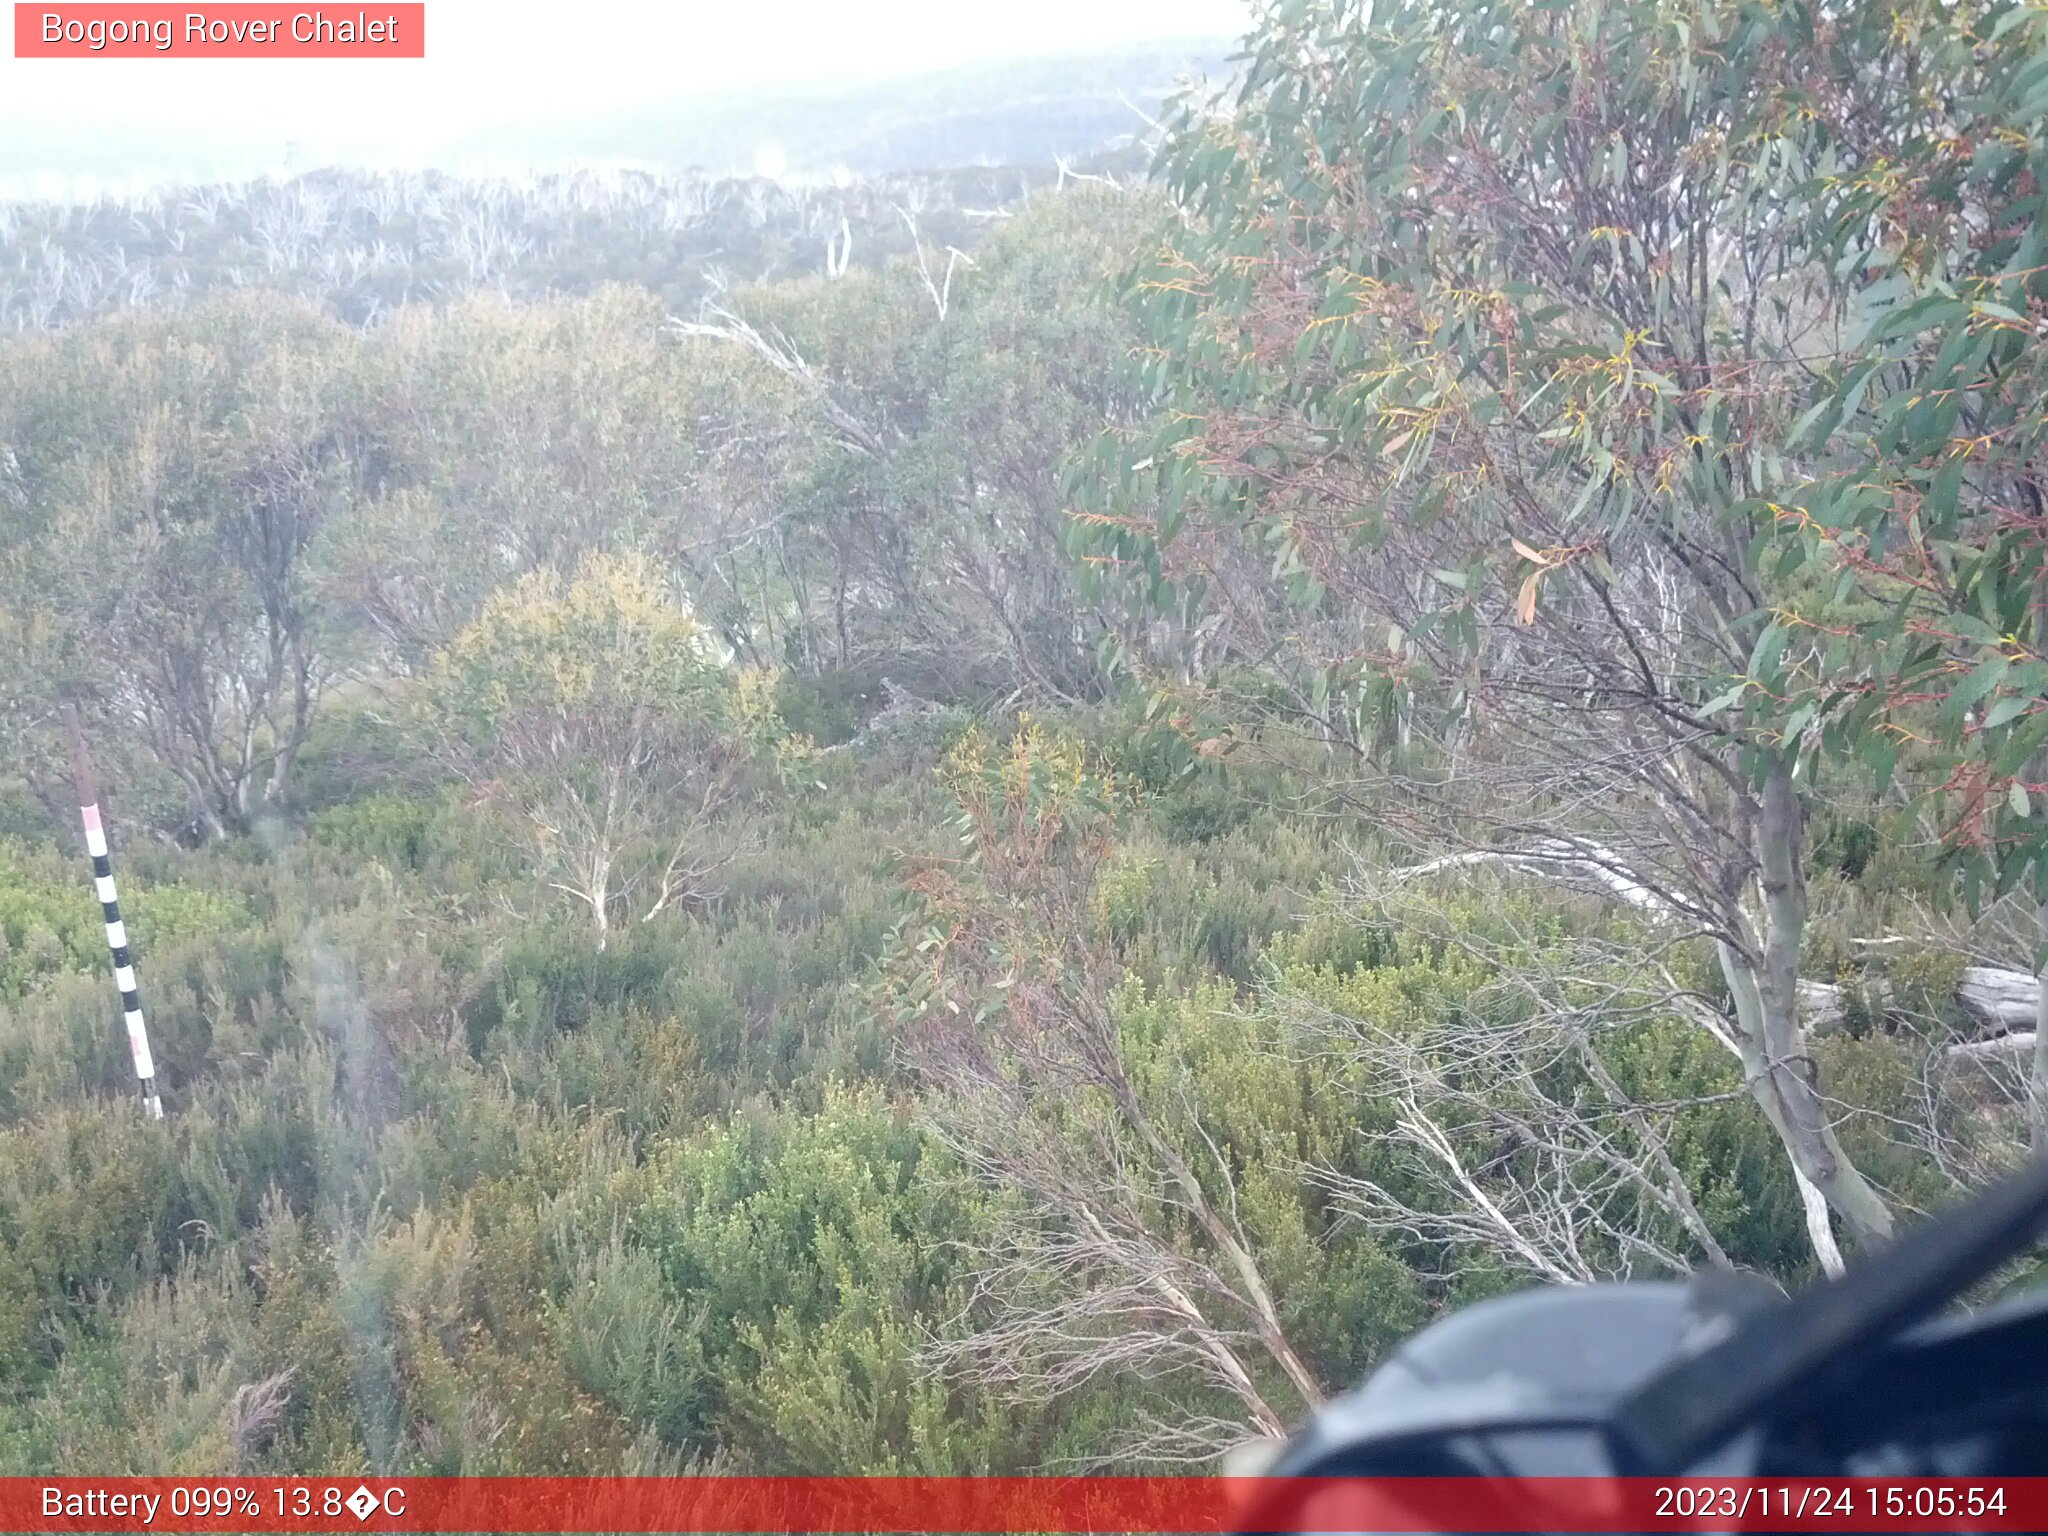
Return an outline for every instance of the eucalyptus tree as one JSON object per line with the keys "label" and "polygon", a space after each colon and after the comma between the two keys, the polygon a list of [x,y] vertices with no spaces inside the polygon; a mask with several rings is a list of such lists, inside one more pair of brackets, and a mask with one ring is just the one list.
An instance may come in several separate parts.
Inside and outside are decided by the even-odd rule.
{"label": "eucalyptus tree", "polygon": [[[1712,941],[1721,996],[1670,981],[1669,1001],[1729,1044],[1807,1194],[1815,1250],[1832,1263],[1831,1214],[1860,1242],[1890,1233],[1890,1205],[1839,1144],[1800,1015],[1798,969],[1808,905],[1804,848],[1817,774],[1847,756],[1883,767],[1935,704],[1960,749],[2039,720],[2039,548],[2028,396],[2035,156],[2040,153],[2041,20],[2014,5],[1545,4],[1289,0],[1263,12],[1240,94],[1224,109],[1184,102],[1161,156],[1181,216],[1131,281],[1155,425],[1103,443],[1073,540],[1088,570],[1153,613],[1208,614],[1226,659],[1257,664],[1268,707],[1393,769],[1377,786],[1383,817],[1443,850],[1490,853],[1586,886]],[[2015,742],[1993,755],[2008,775],[2027,751]],[[1989,603],[1976,623],[1929,623]]]}
{"label": "eucalyptus tree", "polygon": [[1801,592],[1767,627],[1740,702],[1753,714],[1788,709],[1787,733],[1811,721],[1826,752],[1862,762],[1879,783],[1918,779],[1940,811],[1945,852],[1971,910],[1990,894],[2032,906],[2036,941],[2031,1089],[2035,1149],[2048,1148],[2048,949],[2048,418],[2041,411],[2048,369],[2048,24],[2023,5],[1902,9],[1893,112],[1844,116],[1845,170],[1829,185],[1820,232],[1846,293],[1846,323],[1794,440],[1820,471],[1775,513],[1791,536],[1778,553],[1787,583],[1855,604],[1850,624]]}
{"label": "eucalyptus tree", "polygon": [[498,591],[437,659],[422,702],[436,756],[473,788],[477,804],[504,816],[538,881],[583,908],[601,949],[622,912],[643,920],[708,898],[707,878],[731,856],[715,839],[715,823],[740,793],[748,727],[764,721],[763,696],[734,675],[717,637],[665,589],[655,568],[639,557],[595,556],[567,580],[552,570],[537,571]]}
{"label": "eucalyptus tree", "polygon": [[797,666],[890,667],[942,689],[1019,686],[1069,698],[1093,687],[1099,621],[1078,599],[1063,556],[1063,457],[1105,425],[1129,418],[1132,396],[1118,366],[1133,340],[1128,320],[1111,301],[1108,282],[1155,212],[1141,196],[1083,189],[1039,200],[965,258],[930,253],[827,281],[751,287],[677,327],[693,355],[743,357],[772,371],[795,397],[797,421],[786,424],[754,459],[782,472],[781,517],[728,562],[739,582],[748,560],[761,568],[748,585],[785,596],[777,658]]}
{"label": "eucalyptus tree", "polygon": [[21,664],[35,667],[41,689],[86,703],[123,736],[140,742],[184,787],[188,824],[210,837],[245,829],[267,808],[286,802],[317,702],[336,665],[335,630],[318,597],[318,565],[327,536],[376,475],[341,328],[291,301],[253,293],[210,302],[174,316],[129,315],[12,345],[0,401],[0,461],[8,466],[7,564],[23,611]]}

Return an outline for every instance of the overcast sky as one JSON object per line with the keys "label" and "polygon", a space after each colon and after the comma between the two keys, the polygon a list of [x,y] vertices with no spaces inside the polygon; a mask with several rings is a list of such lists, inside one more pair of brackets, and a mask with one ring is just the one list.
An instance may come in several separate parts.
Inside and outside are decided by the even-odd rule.
{"label": "overcast sky", "polygon": [[[0,57],[0,159],[18,173],[67,140],[144,134],[160,145],[184,138],[263,155],[292,140],[310,157],[400,161],[424,159],[437,143],[484,124],[579,114],[610,105],[779,84],[802,86],[920,71],[970,61],[1076,52],[1155,40],[1238,35],[1249,19],[1243,0],[662,0],[428,0],[428,55],[424,61],[204,60],[22,60]],[[329,15],[352,15],[375,0],[327,4]]]}

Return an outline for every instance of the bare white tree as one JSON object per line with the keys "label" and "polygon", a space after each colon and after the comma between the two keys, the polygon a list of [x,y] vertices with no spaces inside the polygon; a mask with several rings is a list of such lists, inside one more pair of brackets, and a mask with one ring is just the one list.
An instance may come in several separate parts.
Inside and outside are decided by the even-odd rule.
{"label": "bare white tree", "polygon": [[1398,1188],[1326,1167],[1305,1170],[1345,1209],[1372,1228],[1502,1263],[1553,1283],[1578,1284],[1650,1271],[1681,1274],[1699,1265],[1727,1268],[1731,1263],[1670,1149],[1669,1130],[1683,1110],[1745,1098],[1743,1088],[1673,1100],[1643,1101],[1626,1090],[1605,1052],[1643,1026],[1678,1016],[1694,1000],[1657,968],[1644,969],[1637,939],[1520,933],[1504,902],[1492,920],[1500,934],[1476,934],[1397,880],[1355,889],[1353,913],[1467,957],[1487,979],[1475,996],[1418,1030],[1336,1012],[1290,990],[1272,996],[1298,1047],[1329,1081],[1363,1083],[1395,1104],[1393,1133],[1406,1177]]}
{"label": "bare white tree", "polygon": [[916,258],[921,285],[933,304],[938,319],[942,322],[946,319],[950,306],[951,285],[958,265],[974,266],[974,262],[956,247],[946,246],[947,260],[942,276],[935,279],[932,271],[931,254],[919,233],[914,215],[907,209],[899,208],[899,214],[910,236]]}

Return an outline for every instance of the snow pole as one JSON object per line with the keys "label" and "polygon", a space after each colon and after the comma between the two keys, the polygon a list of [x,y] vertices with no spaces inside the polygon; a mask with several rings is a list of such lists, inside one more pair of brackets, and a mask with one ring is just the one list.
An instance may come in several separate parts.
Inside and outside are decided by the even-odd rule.
{"label": "snow pole", "polygon": [[67,710],[76,791],[93,873],[95,891],[101,904],[130,1051],[145,1103],[152,1118],[163,1119],[163,1109],[138,991],[132,956],[118,903],[107,838],[76,709]]}

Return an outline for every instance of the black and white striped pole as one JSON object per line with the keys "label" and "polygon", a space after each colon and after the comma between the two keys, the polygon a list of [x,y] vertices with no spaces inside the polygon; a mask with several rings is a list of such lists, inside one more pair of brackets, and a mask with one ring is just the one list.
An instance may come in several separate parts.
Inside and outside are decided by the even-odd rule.
{"label": "black and white striped pole", "polygon": [[132,956],[119,908],[108,843],[76,709],[68,712],[76,791],[93,871],[95,891],[101,904],[133,1064],[147,1108],[154,1119],[163,1119],[163,1110],[138,991]]}

